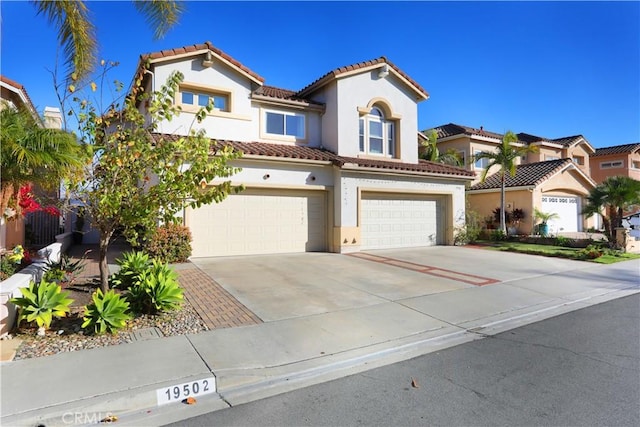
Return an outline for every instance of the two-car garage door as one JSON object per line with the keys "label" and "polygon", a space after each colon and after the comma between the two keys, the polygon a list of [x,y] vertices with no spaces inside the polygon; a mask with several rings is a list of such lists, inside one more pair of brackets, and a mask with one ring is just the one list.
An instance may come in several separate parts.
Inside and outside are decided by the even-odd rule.
{"label": "two-car garage door", "polygon": [[362,250],[426,246],[431,246],[443,243],[444,231],[443,199],[434,197],[407,195],[363,193],[361,201],[361,222]]}
{"label": "two-car garage door", "polygon": [[228,196],[223,202],[208,205],[195,209],[188,209],[186,213],[186,223],[192,232],[192,256],[197,257],[319,251],[327,251],[327,208],[326,193],[322,191],[246,190],[240,194]]}

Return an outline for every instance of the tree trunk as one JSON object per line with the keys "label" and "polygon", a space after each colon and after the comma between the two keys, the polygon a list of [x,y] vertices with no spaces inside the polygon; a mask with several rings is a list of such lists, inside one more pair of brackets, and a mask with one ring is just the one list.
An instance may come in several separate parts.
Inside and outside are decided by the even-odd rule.
{"label": "tree trunk", "polygon": [[506,224],[505,201],[505,184],[506,178],[505,173],[502,173],[501,180],[501,198],[500,221],[500,228],[502,232],[506,235],[507,233]]}
{"label": "tree trunk", "polygon": [[109,277],[107,253],[110,240],[112,233],[102,233],[102,231],[100,235],[99,256],[100,284],[100,288],[104,294],[109,290],[108,277]]}

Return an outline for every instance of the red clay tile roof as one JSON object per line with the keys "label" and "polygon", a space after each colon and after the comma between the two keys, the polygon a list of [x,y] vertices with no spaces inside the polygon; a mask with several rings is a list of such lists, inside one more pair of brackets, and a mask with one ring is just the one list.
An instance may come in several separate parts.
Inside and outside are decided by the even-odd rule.
{"label": "red clay tile roof", "polygon": [[25,87],[21,84],[17,82],[2,75],[0,75],[0,81],[4,82],[4,83],[9,85],[22,92],[27,100],[29,104],[29,109],[30,107],[33,111],[33,112],[37,114],[37,111]]}
{"label": "red clay tile roof", "polygon": [[265,79],[242,64],[224,52],[214,46],[208,40],[205,43],[192,45],[171,49],[140,55],[140,63],[143,64],[148,59],[154,59],[165,58],[183,54],[187,54],[193,52],[206,49],[210,50],[253,77],[263,83]]}
{"label": "red clay tile roof", "polygon": [[[512,187],[533,186],[537,185],[545,180],[553,174],[559,171],[568,165],[572,164],[572,159],[560,159],[558,160],[546,161],[520,165],[517,166],[516,175],[512,176],[507,173],[505,185],[507,188]],[[492,175],[488,176],[486,180],[470,187],[470,191],[476,190],[495,189],[501,188],[501,180],[499,172]]]}
{"label": "red clay tile roof", "polygon": [[[224,146],[230,146],[246,155],[252,155],[270,157],[324,161],[330,162],[339,167],[349,163],[365,168],[374,168],[388,170],[394,170],[464,177],[475,177],[474,172],[461,168],[422,160],[417,164],[380,160],[345,157],[339,156],[327,150],[323,149],[301,146],[256,142],[244,142],[224,140],[216,140],[217,144]],[[179,138],[179,136],[166,134],[154,134],[155,139],[161,137],[171,139]],[[212,146],[212,151],[215,151],[215,146]]]}
{"label": "red clay tile roof", "polygon": [[[504,136],[503,134],[487,131],[482,128],[478,129],[450,123],[448,124],[432,128],[437,131],[439,139],[456,135],[479,136],[493,137],[501,140]],[[527,145],[532,143],[545,142],[561,145],[564,147],[569,147],[581,139],[586,140],[582,135],[576,135],[554,139],[550,139],[526,133],[518,133],[516,134],[518,141]],[[430,132],[431,128],[422,132],[426,135]]]}
{"label": "red clay tile roof", "polygon": [[602,156],[616,154],[629,154],[634,152],[640,149],[640,142],[635,143],[613,146],[600,148],[596,149],[596,152],[590,156]]}
{"label": "red clay tile roof", "polygon": [[429,96],[425,89],[385,57],[383,57],[337,68],[327,73],[302,89],[298,93],[298,95],[304,97],[325,84],[326,83],[334,79],[341,74],[379,64],[386,63],[411,84],[415,87],[415,89],[423,95],[428,98]]}
{"label": "red clay tile roof", "polygon": [[306,99],[298,97],[296,91],[289,90],[266,85],[263,85],[254,91],[255,94],[274,98],[287,100],[294,101],[299,101],[312,104],[323,105],[323,104],[310,99]]}
{"label": "red clay tile roof", "polygon": [[475,173],[466,169],[439,163],[432,162],[420,159],[418,164],[370,159],[346,157],[339,158],[346,163],[354,163],[361,167],[394,170],[398,170],[416,172],[435,174],[451,175],[467,177],[474,177]]}
{"label": "red clay tile roof", "polygon": [[[465,135],[471,136],[475,135],[495,138],[501,140],[504,135],[496,133],[487,131],[482,128],[478,129],[473,128],[465,126],[464,126],[451,123],[433,128],[436,130],[439,139],[451,136],[464,134]],[[431,130],[431,129],[426,130],[422,132],[427,136]]]}

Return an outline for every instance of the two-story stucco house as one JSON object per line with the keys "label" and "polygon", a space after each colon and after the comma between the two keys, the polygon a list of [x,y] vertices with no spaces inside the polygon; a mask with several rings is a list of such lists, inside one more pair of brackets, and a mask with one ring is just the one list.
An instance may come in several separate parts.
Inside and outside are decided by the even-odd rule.
{"label": "two-story stucco house", "polygon": [[157,89],[175,69],[185,75],[174,100],[184,111],[174,121],[161,123],[158,132],[171,135],[185,135],[193,122],[195,112],[212,98],[215,108],[201,124],[209,137],[243,152],[243,157],[232,162],[242,171],[232,177],[233,184],[245,184],[246,190],[219,203],[184,211],[184,221],[193,233],[193,257],[314,251],[347,252],[370,249],[453,244],[454,228],[464,222],[465,186],[473,177],[473,173],[464,169],[419,160],[415,140],[418,129],[418,103],[427,99],[429,94],[419,84],[384,57],[331,70],[300,90],[289,90],[265,85],[265,79],[208,42],[141,56],[140,65],[149,62],[150,68],[144,74],[145,90]]}
{"label": "two-story stucco house", "polygon": [[[520,233],[531,233],[534,229],[533,213],[536,208],[546,213],[555,212],[559,217],[549,222],[550,233],[581,231],[596,225],[595,218],[585,218],[581,213],[584,199],[595,185],[589,174],[589,158],[596,151],[582,135],[553,139],[549,139],[525,133],[518,133],[516,146],[536,146],[537,150],[519,159],[515,177],[507,176],[506,185],[506,196],[507,210],[522,209],[526,216],[516,227]],[[503,134],[449,123],[435,128],[438,138],[438,148],[442,151],[453,149],[464,159],[467,169],[474,172],[475,177],[467,193],[469,205],[484,217],[492,216],[492,211],[500,206],[501,181],[491,170],[485,182],[480,182],[481,174],[487,166],[488,160],[472,161],[474,154],[493,151],[502,142]],[[423,134],[432,132],[426,129]]]}
{"label": "two-story stucco house", "polygon": [[640,180],[640,143],[629,144],[606,147],[596,149],[595,153],[591,155],[590,160],[591,176],[596,183],[600,183],[610,176],[627,176],[636,180]]}

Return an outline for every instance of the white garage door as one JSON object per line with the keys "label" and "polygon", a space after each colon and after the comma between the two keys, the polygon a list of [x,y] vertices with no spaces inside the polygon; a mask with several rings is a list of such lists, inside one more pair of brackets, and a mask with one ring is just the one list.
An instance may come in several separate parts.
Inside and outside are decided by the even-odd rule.
{"label": "white garage door", "polygon": [[247,191],[227,197],[223,202],[204,206],[197,209],[188,209],[186,213],[186,223],[189,227],[193,236],[192,247],[192,256],[196,257],[320,251],[326,250],[327,235],[326,230],[326,196],[324,192],[306,192],[261,190],[259,191]]}
{"label": "white garage door", "polygon": [[550,220],[548,223],[550,233],[555,234],[559,232],[574,232],[579,231],[579,227],[580,205],[578,197],[559,196],[549,195],[542,196],[542,211],[546,213],[556,213],[559,215],[559,219]]}
{"label": "white garage door", "polygon": [[362,250],[425,246],[431,246],[443,243],[443,229],[442,200],[438,199],[417,198],[413,196],[389,195],[367,195],[363,193],[361,204],[361,218]]}

